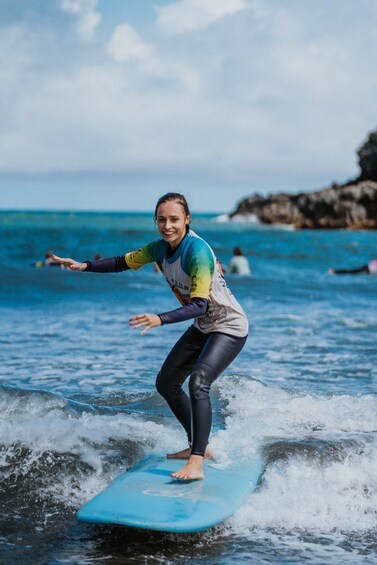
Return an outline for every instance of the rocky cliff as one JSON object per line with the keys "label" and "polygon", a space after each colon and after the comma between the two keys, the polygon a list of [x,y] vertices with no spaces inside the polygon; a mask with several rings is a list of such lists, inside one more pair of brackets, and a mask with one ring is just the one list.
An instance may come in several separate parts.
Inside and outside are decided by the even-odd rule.
{"label": "rocky cliff", "polygon": [[334,184],[328,188],[314,192],[297,194],[293,195],[284,193],[271,195],[265,198],[257,194],[242,200],[229,217],[253,215],[257,217],[260,222],[267,224],[284,224],[293,225],[297,228],[322,229],[336,229],[340,228],[361,229],[377,229],[377,130],[371,133],[366,141],[357,152],[361,171],[359,177],[344,184]]}

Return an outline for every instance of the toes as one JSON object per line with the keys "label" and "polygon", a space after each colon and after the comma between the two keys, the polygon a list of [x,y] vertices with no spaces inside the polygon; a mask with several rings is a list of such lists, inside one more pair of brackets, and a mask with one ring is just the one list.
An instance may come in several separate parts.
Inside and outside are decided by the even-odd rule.
{"label": "toes", "polygon": [[191,472],[190,470],[186,471],[181,470],[183,471],[178,471],[174,473],[171,473],[171,477],[175,479],[186,481],[199,480],[201,480],[205,477],[200,474],[195,472]]}
{"label": "toes", "polygon": [[171,473],[171,476],[176,479],[185,480],[190,480],[190,474],[186,472],[178,471],[179,472]]}

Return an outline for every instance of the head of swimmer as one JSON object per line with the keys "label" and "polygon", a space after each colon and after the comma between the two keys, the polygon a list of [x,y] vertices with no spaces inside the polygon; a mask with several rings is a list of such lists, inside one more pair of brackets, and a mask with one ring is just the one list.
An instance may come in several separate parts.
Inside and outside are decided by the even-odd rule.
{"label": "head of swimmer", "polygon": [[170,192],[160,197],[156,205],[154,218],[159,232],[161,236],[169,245],[173,249],[177,248],[185,236],[189,229],[189,225],[191,220],[191,216],[188,204],[185,197],[182,194]]}

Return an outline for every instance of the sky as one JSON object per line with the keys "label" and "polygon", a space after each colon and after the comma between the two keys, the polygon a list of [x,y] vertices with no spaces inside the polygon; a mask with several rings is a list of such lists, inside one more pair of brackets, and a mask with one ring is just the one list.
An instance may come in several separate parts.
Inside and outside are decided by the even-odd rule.
{"label": "sky", "polygon": [[194,211],[230,212],[241,199],[255,193],[265,195],[278,192],[298,193],[315,190],[358,176],[357,150],[377,126],[377,1],[371,0],[0,0],[0,209],[115,210],[153,210],[156,199],[167,191],[184,192]]}

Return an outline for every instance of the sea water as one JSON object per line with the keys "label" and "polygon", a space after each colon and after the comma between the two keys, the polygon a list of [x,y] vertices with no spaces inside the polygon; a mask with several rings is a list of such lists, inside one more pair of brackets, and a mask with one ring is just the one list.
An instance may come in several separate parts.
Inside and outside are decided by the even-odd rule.
{"label": "sea water", "polygon": [[1,263],[0,304],[0,563],[9,564],[165,563],[248,564],[371,564],[377,562],[377,345],[377,275],[328,275],[328,267],[358,267],[377,257],[377,233],[345,231],[296,231],[244,222],[222,222],[210,214],[195,217],[191,226],[211,244],[225,268],[230,261],[233,247],[241,246],[251,265],[251,277],[224,274],[229,286],[247,313],[251,333],[243,351],[212,388],[214,431],[210,442],[217,457],[248,459],[260,449],[266,466],[259,486],[229,521],[201,534],[183,535],[144,532],[124,528],[77,523],[75,511],[122,472],[152,452],[169,452],[185,447],[185,436],[154,387],[155,377],[167,353],[190,322],[157,328],[143,336],[128,325],[130,315],[145,312],[162,312],[178,306],[163,277],[149,265],[139,271],[116,274],[79,273],[57,268],[33,268],[47,250],[81,260],[92,259],[97,252],[108,257],[130,251],[158,237],[151,214],[0,212]]}

